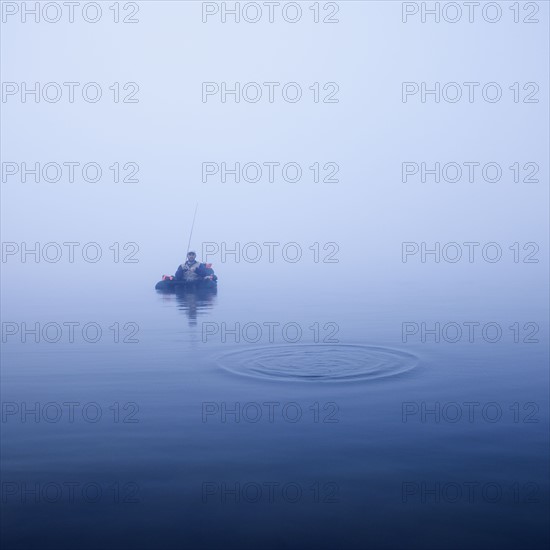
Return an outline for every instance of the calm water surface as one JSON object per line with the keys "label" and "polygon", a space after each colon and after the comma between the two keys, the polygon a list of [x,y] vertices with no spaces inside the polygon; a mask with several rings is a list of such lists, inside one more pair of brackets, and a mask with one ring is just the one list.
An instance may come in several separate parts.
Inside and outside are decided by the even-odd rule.
{"label": "calm water surface", "polygon": [[[544,309],[528,318],[540,324],[539,343],[514,343],[512,310],[496,302],[463,311],[460,297],[431,308],[419,307],[415,297],[404,290],[391,298],[370,289],[290,285],[245,287],[238,281],[225,281],[216,295],[164,295],[139,282],[116,293],[106,287],[104,295],[62,290],[35,297],[30,315],[16,295],[8,296],[4,321],[78,322],[72,344],[65,329],[59,342],[21,341],[21,335],[8,336],[3,349],[3,541],[10,548],[144,548],[449,548],[546,548],[548,544],[548,355]],[[497,322],[504,330],[500,342],[490,343],[476,332],[472,343],[466,335],[454,343],[411,335],[403,342],[402,322],[470,322]],[[98,343],[86,342],[79,327],[88,322],[97,323],[103,331]],[[97,338],[91,326],[88,339]],[[47,336],[55,340],[55,326]]]}

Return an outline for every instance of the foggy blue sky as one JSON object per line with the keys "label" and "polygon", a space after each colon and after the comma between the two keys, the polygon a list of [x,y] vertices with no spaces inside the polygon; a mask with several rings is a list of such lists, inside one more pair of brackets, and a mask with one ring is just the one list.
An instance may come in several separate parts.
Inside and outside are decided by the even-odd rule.
{"label": "foggy blue sky", "polygon": [[[400,2],[341,2],[338,24],[314,24],[306,7],[299,23],[222,24],[216,17],[202,24],[200,2],[143,2],[140,7],[138,24],[114,24],[105,3],[103,17],[96,25],[83,22],[24,24],[14,15],[2,27],[2,80],[12,82],[99,82],[104,94],[100,103],[85,103],[78,94],[75,102],[21,102],[19,96],[9,96],[2,105],[2,161],[7,162],[98,162],[105,172],[99,182],[22,183],[14,176],[2,185],[2,241],[27,242],[99,241],[106,250],[114,241],[139,243],[139,265],[129,266],[133,278],[150,282],[182,261],[194,205],[200,203],[192,247],[200,250],[202,242],[299,242],[305,248],[315,242],[340,244],[339,265],[225,263],[212,260],[227,277],[257,272],[267,277],[288,276],[314,268],[316,276],[332,278],[336,273],[376,281],[453,281],[466,290],[466,281],[503,280],[528,292],[545,292],[544,268],[547,264],[548,205],[547,124],[548,66],[542,61],[548,49],[544,24],[516,24],[505,2],[500,22],[420,23],[418,15],[402,23]],[[402,241],[501,243],[504,249],[514,243],[538,242],[540,265],[467,263],[433,266],[401,262]],[[408,183],[401,182],[401,162],[497,162],[504,168],[501,182],[420,183],[417,178]],[[302,182],[201,182],[201,163],[206,162],[298,162],[304,170]],[[202,82],[299,82],[305,97],[296,104],[284,102],[278,94],[274,103],[221,102],[219,96],[200,101]],[[482,101],[478,87],[475,103],[421,102],[418,96],[401,102],[402,82],[498,82],[504,90],[503,100],[493,104]],[[46,280],[65,274],[87,278],[120,276],[122,267],[111,264],[25,264],[10,260],[4,266],[6,286],[16,277],[27,277],[29,265]],[[540,183],[513,183],[508,167],[514,162],[538,162]],[[338,183],[312,183],[308,166],[317,161],[339,163]],[[139,164],[139,183],[113,184],[108,166],[131,161]],[[308,87],[314,82],[339,84],[337,104],[312,103]],[[112,103],[111,83],[138,82],[138,104]],[[538,82],[538,104],[513,103],[510,84]],[[548,4],[540,3],[542,22],[547,15]]]}

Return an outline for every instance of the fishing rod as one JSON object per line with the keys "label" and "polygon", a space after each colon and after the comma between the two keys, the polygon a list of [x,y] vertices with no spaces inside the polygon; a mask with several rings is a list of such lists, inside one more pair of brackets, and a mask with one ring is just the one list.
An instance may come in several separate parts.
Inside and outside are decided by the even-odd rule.
{"label": "fishing rod", "polygon": [[186,254],[189,252],[190,248],[193,231],[198,207],[198,203],[197,201],[196,205],[193,218],[192,224],[190,232],[188,245],[187,249]]}

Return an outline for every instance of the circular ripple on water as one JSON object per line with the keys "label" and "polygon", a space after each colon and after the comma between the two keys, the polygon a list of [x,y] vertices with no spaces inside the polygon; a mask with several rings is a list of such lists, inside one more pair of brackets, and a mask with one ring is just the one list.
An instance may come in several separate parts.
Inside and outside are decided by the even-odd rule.
{"label": "circular ripple on water", "polygon": [[237,374],[257,378],[284,381],[347,381],[370,380],[398,375],[413,369],[418,361],[417,357],[411,354],[387,348],[356,345],[318,345],[307,345],[269,346],[228,353],[218,358],[218,364],[224,369]]}

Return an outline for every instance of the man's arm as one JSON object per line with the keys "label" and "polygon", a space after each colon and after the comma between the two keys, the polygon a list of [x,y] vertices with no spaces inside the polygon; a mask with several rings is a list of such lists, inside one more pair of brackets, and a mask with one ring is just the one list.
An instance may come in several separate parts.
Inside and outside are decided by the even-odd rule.
{"label": "man's arm", "polygon": [[202,277],[206,276],[208,274],[207,271],[206,265],[204,263],[200,263],[197,269],[195,270],[196,274]]}

